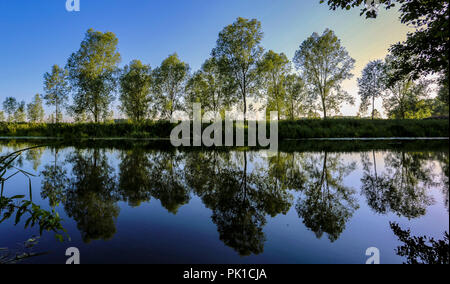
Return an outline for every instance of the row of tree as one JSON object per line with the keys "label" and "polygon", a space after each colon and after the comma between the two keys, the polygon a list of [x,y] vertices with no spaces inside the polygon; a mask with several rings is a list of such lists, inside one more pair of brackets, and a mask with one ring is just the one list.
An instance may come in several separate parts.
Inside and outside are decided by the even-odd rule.
{"label": "row of tree", "polygon": [[[314,33],[301,44],[291,63],[285,54],[270,50],[265,52],[261,44],[263,34],[260,21],[238,18],[234,23],[224,28],[219,34],[216,46],[200,69],[191,74],[189,65],[174,54],[165,59],[160,66],[154,69],[138,60],[134,60],[123,68],[119,68],[121,57],[117,49],[118,40],[113,33],[88,30],[79,50],[71,55],[65,67],[53,66],[52,70],[44,75],[45,104],[55,107],[53,121],[60,122],[64,108],[75,121],[105,121],[113,116],[111,105],[118,92],[121,112],[134,121],[138,122],[148,119],[169,119],[177,111],[191,111],[193,103],[202,103],[203,112],[212,112],[214,116],[223,115],[226,110],[236,109],[242,111],[246,119],[248,110],[278,111],[279,119],[297,119],[303,117],[318,117],[320,112],[326,118],[339,112],[343,103],[354,104],[354,98],[342,89],[342,82],[353,77],[354,61],[333,31],[326,29],[322,35]],[[380,115],[375,108],[375,100],[382,96],[387,115],[392,118],[423,118],[438,114],[448,115],[448,65],[436,64],[449,61],[447,57],[435,52],[428,55],[421,55],[427,50],[417,50],[406,59],[398,44],[385,59],[371,62],[367,65],[358,81],[361,99],[360,116],[364,115],[372,104],[372,119]],[[14,98],[7,98],[3,105],[9,121],[25,121],[25,103],[17,103]],[[28,106],[28,119],[33,122],[43,120],[42,97],[36,96],[33,103]],[[431,81],[423,79],[431,73],[441,76],[439,95],[436,99],[429,98]],[[435,24],[436,19],[430,18],[427,25],[440,25],[444,32],[441,36],[434,34],[434,45],[442,44],[448,34],[448,27],[439,22]],[[437,62],[431,66],[416,65],[417,69],[411,69],[411,62],[425,56]],[[409,22],[423,14],[409,14]],[[448,6],[436,7],[437,12],[447,11]],[[423,43],[413,41],[404,45],[423,45]],[[340,6],[328,1],[332,9]],[[67,104],[72,93],[72,105]],[[402,14],[412,13],[401,9]],[[435,48],[445,50],[446,46]]]}

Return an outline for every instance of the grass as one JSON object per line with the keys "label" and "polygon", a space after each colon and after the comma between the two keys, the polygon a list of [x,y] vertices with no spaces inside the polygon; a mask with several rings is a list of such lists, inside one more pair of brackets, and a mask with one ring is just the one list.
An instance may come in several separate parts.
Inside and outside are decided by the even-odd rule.
{"label": "grass", "polygon": [[[314,138],[381,138],[404,137],[412,138],[417,137],[449,137],[449,121],[436,119],[426,120],[378,120],[354,119],[339,119],[317,120],[279,121],[279,140]],[[5,137],[55,137],[67,139],[92,138],[169,138],[171,131],[175,125],[167,121],[151,121],[143,123],[72,123],[50,124],[8,123],[0,123],[0,136]]]}

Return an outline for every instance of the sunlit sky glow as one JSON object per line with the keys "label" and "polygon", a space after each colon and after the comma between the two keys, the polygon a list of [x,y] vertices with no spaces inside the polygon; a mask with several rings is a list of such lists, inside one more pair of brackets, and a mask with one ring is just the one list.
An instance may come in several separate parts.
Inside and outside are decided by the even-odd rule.
{"label": "sunlit sky glow", "polygon": [[[69,55],[78,49],[86,31],[90,28],[101,31],[110,31],[115,33],[119,40],[119,51],[122,56],[121,67],[135,59],[139,59],[155,68],[167,55],[177,52],[183,61],[188,62],[193,70],[197,70],[209,55],[216,42],[218,34],[225,26],[232,23],[237,17],[256,18],[261,21],[264,32],[263,45],[265,49],[284,53],[291,59],[301,43],[314,32],[322,33],[327,27],[333,29],[356,62],[353,79],[346,81],[343,88],[357,98],[356,79],[369,61],[384,58],[390,45],[406,38],[406,34],[410,29],[399,22],[397,10],[386,11],[382,9],[378,18],[369,20],[359,16],[360,10],[356,9],[349,11],[330,11],[326,4],[319,4],[319,0],[162,0],[157,1],[145,0],[81,0],[81,11],[70,13],[65,10],[65,0],[21,0],[11,1],[1,0],[0,7],[0,101],[9,96],[13,96],[28,103],[36,93],[43,93],[43,74],[49,70],[53,64],[64,66]],[[354,115],[358,112],[359,99],[355,106],[343,106],[342,115]]]}

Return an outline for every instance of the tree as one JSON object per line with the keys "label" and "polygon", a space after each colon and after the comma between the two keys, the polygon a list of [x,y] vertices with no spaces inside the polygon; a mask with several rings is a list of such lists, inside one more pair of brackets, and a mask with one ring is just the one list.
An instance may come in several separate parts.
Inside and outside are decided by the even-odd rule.
{"label": "tree", "polygon": [[18,106],[17,100],[13,97],[7,97],[3,102],[3,108],[5,112],[8,116],[8,122],[10,122],[14,121],[14,115]]}
{"label": "tree", "polygon": [[40,94],[36,94],[34,98],[34,101],[28,104],[27,107],[28,120],[33,123],[39,123],[43,121],[45,115],[42,103],[42,99]]}
{"label": "tree", "polygon": [[449,116],[449,97],[450,99],[449,92],[449,78],[445,76],[441,76],[441,77],[438,82],[440,86],[438,92],[437,98],[435,100],[434,114],[437,115],[442,115]]}
{"label": "tree", "polygon": [[119,80],[120,82],[120,92],[121,110],[135,122],[140,122],[148,117],[150,113],[151,91],[152,80],[151,67],[148,65],[144,65],[140,60],[135,60],[125,67]]}
{"label": "tree", "polygon": [[57,124],[62,116],[62,109],[66,104],[68,99],[68,95],[70,91],[70,88],[67,80],[68,72],[57,65],[53,65],[51,73],[45,73],[44,78],[44,87],[45,93],[44,98],[48,106],[55,106],[55,114],[56,122]]}
{"label": "tree", "polygon": [[325,120],[330,111],[334,111],[338,112],[342,103],[345,102],[353,104],[355,100],[348,94],[342,90],[341,85],[343,81],[352,77],[351,71],[354,67],[355,60],[351,58],[333,31],[326,29],[322,36],[315,33],[301,44],[300,48],[296,53],[294,59],[297,68],[302,74],[307,83],[312,87],[314,99],[319,95],[321,103],[319,107],[323,113]]}
{"label": "tree", "polygon": [[278,112],[278,120],[280,120],[280,115],[285,112],[286,93],[284,87],[284,83],[288,74],[291,72],[291,63],[285,54],[283,53],[278,54],[271,50],[266,52],[258,65],[258,73],[261,74],[262,84],[265,88],[267,101],[267,112],[274,110]]}
{"label": "tree", "polygon": [[181,61],[176,53],[171,55],[163,61],[160,67],[156,68],[153,72],[154,85],[153,85],[155,97],[155,106],[161,118],[166,119],[170,119],[174,112],[182,109],[182,97],[189,74],[190,66],[186,63]]}
{"label": "tree", "polygon": [[219,64],[215,58],[210,58],[205,61],[201,69],[190,78],[186,86],[186,108],[192,109],[192,103],[201,103],[203,112],[212,112],[216,118],[219,114],[224,116],[224,111],[230,108],[235,101],[235,97],[233,95],[236,90],[236,86],[234,82],[220,72]]}
{"label": "tree", "polygon": [[415,82],[410,78],[405,78],[402,80],[396,82],[393,86],[388,88],[388,94],[383,103],[384,108],[387,112],[389,118],[406,119],[419,119],[429,117],[431,116],[431,104],[427,99],[430,81],[423,79]]}
{"label": "tree", "polygon": [[21,102],[17,104],[17,108],[14,114],[14,118],[15,122],[25,122],[26,120],[26,105],[24,101],[21,101]]}
{"label": "tree", "polygon": [[216,47],[212,50],[212,56],[216,58],[219,63],[222,72],[231,79],[236,82],[239,91],[239,95],[243,102],[244,122],[247,116],[247,97],[255,95],[257,87],[258,70],[257,65],[263,53],[263,49],[260,44],[263,37],[263,33],[261,27],[261,23],[255,19],[250,20],[242,18],[238,18],[234,23],[224,28],[219,34]]}
{"label": "tree", "polygon": [[74,106],[73,111],[77,114],[90,114],[95,122],[99,122],[102,118],[103,120],[110,114],[109,105],[114,99],[112,92],[115,90],[117,81],[116,77],[118,69],[117,65],[120,61],[121,57],[117,49],[118,40],[114,33],[109,32],[103,33],[89,29],[86,34],[82,42],[79,50],[71,55],[67,64],[69,79],[72,87],[75,92],[73,96]]}
{"label": "tree", "polygon": [[[444,74],[447,78],[449,75],[449,25],[448,16],[449,0],[443,0],[415,1],[413,0],[379,0],[388,9],[394,7],[396,3],[400,3],[400,19],[402,23],[414,27],[416,31],[408,33],[406,41],[394,45],[389,49],[394,55],[403,59],[398,62],[398,68],[394,76],[389,79],[391,85],[400,80],[405,76],[412,74],[415,79],[428,74],[433,73]],[[365,1],[357,0],[327,0],[328,4],[333,11],[338,8],[347,9],[363,5]],[[376,12],[363,9],[361,14],[365,13],[367,17],[376,17]],[[321,0],[321,4],[326,1]]]}
{"label": "tree", "polygon": [[4,112],[2,111],[0,111],[0,122],[4,122],[5,121]]}
{"label": "tree", "polygon": [[385,89],[384,78],[384,70],[383,61],[379,60],[369,62],[367,66],[363,70],[361,78],[357,78],[359,90],[358,94],[361,96],[361,101],[360,110],[361,114],[366,112],[370,103],[372,106],[372,121],[375,117],[375,102],[376,98],[381,97]]}
{"label": "tree", "polygon": [[283,87],[285,92],[285,97],[286,115],[289,119],[293,120],[298,118],[302,115],[306,114],[310,108],[309,106],[310,104],[308,100],[309,98],[307,89],[304,81],[299,75],[291,74],[287,75],[283,83]]}

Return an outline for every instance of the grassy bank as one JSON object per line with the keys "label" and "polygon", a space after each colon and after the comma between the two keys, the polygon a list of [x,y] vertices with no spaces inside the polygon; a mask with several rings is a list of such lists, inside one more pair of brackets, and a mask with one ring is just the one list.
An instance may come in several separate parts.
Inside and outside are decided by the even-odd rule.
{"label": "grassy bank", "polygon": [[[294,139],[317,138],[380,138],[384,137],[388,138],[393,137],[449,137],[449,120],[379,120],[349,119],[331,119],[329,120],[315,120],[279,121],[279,139],[283,140]],[[165,121],[156,121],[138,124],[132,123],[103,123],[99,124],[89,123],[81,123],[73,124],[69,123],[55,124],[0,123],[0,137],[58,137],[67,139],[88,138],[169,138],[171,131],[175,125]]]}

